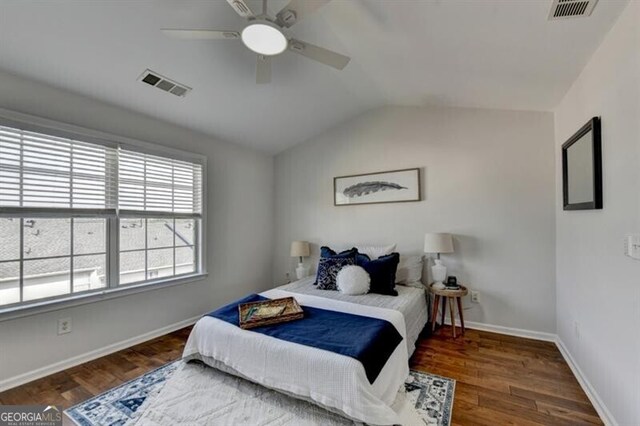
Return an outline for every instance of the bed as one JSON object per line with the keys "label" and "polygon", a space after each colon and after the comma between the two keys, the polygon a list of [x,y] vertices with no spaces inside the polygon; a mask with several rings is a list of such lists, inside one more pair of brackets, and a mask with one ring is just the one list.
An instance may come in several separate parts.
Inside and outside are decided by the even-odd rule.
{"label": "bed", "polygon": [[391,407],[409,372],[408,359],[415,346],[418,335],[426,323],[427,311],[424,290],[408,287],[398,288],[399,296],[383,296],[370,294],[361,296],[345,296],[335,291],[320,291],[313,288],[313,279],[309,278],[261,293],[263,297],[274,298],[293,296],[304,306],[383,320],[393,325],[404,341],[397,345],[372,383],[369,379],[362,364],[356,359],[336,353],[279,339],[249,330],[243,330],[235,325],[211,316],[204,316],[195,325],[185,347],[183,357],[186,361],[195,359],[213,367],[300,399],[306,400],[358,422],[374,425],[388,425],[398,423],[397,413]]}

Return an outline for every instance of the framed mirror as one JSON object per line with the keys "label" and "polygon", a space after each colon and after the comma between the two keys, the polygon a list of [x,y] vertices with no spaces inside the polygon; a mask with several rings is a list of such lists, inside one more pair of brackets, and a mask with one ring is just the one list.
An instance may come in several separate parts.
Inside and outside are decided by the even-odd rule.
{"label": "framed mirror", "polygon": [[600,118],[595,116],[562,145],[563,196],[564,210],[579,210],[602,209],[603,205],[602,182],[602,158],[601,139]]}

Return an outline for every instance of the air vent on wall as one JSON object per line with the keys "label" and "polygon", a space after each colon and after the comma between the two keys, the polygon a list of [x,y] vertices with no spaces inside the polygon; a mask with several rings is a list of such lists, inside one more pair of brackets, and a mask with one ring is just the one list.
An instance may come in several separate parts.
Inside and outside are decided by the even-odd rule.
{"label": "air vent on wall", "polygon": [[192,90],[190,87],[176,82],[148,69],[142,73],[138,79],[140,81],[164,91],[183,98],[188,92]]}
{"label": "air vent on wall", "polygon": [[551,9],[548,19],[553,20],[582,17],[586,17],[590,16],[598,0],[554,0]]}

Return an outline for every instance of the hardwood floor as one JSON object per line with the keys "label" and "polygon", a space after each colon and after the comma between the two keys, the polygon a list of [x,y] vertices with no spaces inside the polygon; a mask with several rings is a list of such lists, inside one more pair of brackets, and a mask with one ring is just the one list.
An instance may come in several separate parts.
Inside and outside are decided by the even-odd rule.
{"label": "hardwood floor", "polygon": [[[560,425],[603,424],[554,344],[468,329],[465,336],[453,340],[449,329],[445,327],[433,336],[419,341],[418,348],[411,360],[411,368],[452,378],[457,381],[451,425]],[[0,393],[0,404],[57,404],[66,408],[105,391],[166,363],[179,358],[190,331],[189,327],[7,391]]]}
{"label": "hardwood floor", "polygon": [[65,409],[167,363],[180,358],[186,340],[191,330],[191,326],[177,331],[126,349],[54,374],[7,391],[0,393],[0,404],[53,404],[63,406]]}
{"label": "hardwood floor", "polygon": [[452,425],[564,425],[603,424],[598,415],[572,373],[555,344],[551,343],[468,329],[462,338],[452,339],[450,327],[445,327],[427,339],[421,339],[410,363],[412,369],[429,372],[457,380],[452,417]]}

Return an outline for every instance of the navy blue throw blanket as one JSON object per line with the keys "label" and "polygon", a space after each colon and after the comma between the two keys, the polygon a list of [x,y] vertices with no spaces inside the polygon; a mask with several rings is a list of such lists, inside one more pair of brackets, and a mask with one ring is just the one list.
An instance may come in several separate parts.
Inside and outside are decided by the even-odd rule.
{"label": "navy blue throw blanket", "polygon": [[[305,315],[303,319],[272,325],[254,328],[246,331],[257,332],[287,341],[325,350],[351,357],[360,361],[364,368],[369,382],[373,383],[397,346],[402,341],[402,337],[391,323],[385,320],[339,312],[312,307],[302,306]],[[238,304],[266,300],[263,296],[253,294],[225,306],[206,315],[238,326],[239,322]]]}

